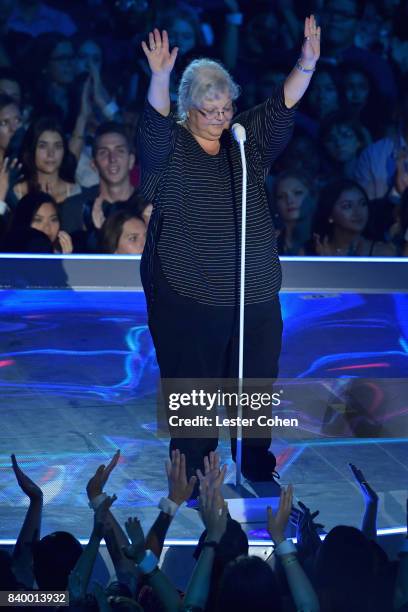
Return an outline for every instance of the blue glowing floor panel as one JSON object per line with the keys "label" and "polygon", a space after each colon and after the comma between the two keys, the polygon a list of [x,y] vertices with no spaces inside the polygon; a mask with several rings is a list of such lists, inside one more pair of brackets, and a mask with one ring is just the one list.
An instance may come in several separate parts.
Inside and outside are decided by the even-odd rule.
{"label": "blue glowing floor panel", "polygon": [[[107,292],[40,291],[0,291],[0,310],[0,538],[15,538],[28,503],[14,482],[9,459],[10,452],[15,452],[28,474],[41,485],[45,493],[44,533],[56,529],[69,529],[79,537],[88,537],[91,525],[91,515],[86,503],[85,484],[99,463],[105,463],[117,447],[121,448],[122,458],[106,490],[117,494],[116,513],[121,520],[135,512],[147,526],[155,518],[157,501],[166,493],[164,462],[167,456],[167,440],[155,436],[155,407],[158,373],[154,350],[147,327],[144,296],[140,293]],[[408,299],[407,295],[312,294],[281,295],[285,328],[280,368],[282,377],[330,376],[403,377],[408,371]],[[294,483],[297,498],[320,510],[326,528],[340,522],[359,525],[363,504],[348,471],[348,461],[359,465],[379,493],[381,502],[379,527],[395,527],[403,524],[408,470],[408,442],[395,439],[317,442],[294,445],[278,440],[273,445],[283,483]],[[170,538],[196,538],[202,530],[197,513],[186,509],[171,528]],[[229,465],[228,477],[233,481],[234,470],[228,455],[228,444],[222,443],[219,450]]]}

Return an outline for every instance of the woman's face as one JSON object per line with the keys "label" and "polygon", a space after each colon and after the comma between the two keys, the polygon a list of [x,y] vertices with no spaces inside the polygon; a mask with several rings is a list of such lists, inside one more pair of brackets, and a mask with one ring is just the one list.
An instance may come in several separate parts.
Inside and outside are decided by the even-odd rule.
{"label": "woman's face", "polygon": [[366,105],[370,91],[370,84],[367,78],[363,73],[357,71],[347,73],[344,79],[344,94],[347,102],[353,109],[360,110]]}
{"label": "woman's face", "polygon": [[55,206],[48,202],[41,205],[35,214],[31,223],[31,227],[44,233],[50,240],[52,244],[54,244],[60,230],[60,224]]}
{"label": "woman's face", "polygon": [[331,217],[334,225],[346,231],[360,234],[364,229],[368,220],[368,204],[367,200],[361,191],[356,188],[352,188],[343,191],[340,195],[333,208]]}
{"label": "woman's face", "polygon": [[76,61],[76,65],[77,73],[79,74],[90,71],[92,66],[95,66],[100,72],[102,65],[102,52],[100,47],[96,43],[91,40],[84,42],[79,48]]}
{"label": "woman's face", "polygon": [[188,126],[192,133],[207,140],[219,140],[224,129],[229,129],[234,112],[233,103],[228,92],[223,92],[213,99],[204,99],[198,108],[190,108],[188,119]]}
{"label": "woman's face", "polygon": [[302,216],[302,206],[305,199],[309,194],[308,188],[298,179],[294,177],[288,177],[281,179],[278,183],[276,193],[277,203],[280,214],[284,222],[298,221]]}
{"label": "woman's face", "polygon": [[338,94],[336,86],[331,76],[326,72],[321,72],[316,74],[311,84],[309,96],[309,103],[312,109],[316,109],[319,116],[324,117],[337,110],[339,105]]}
{"label": "woman's face", "polygon": [[64,155],[64,144],[61,136],[58,132],[50,131],[44,131],[40,136],[37,142],[35,153],[35,164],[37,171],[47,174],[52,174],[58,172],[62,163]]}
{"label": "woman's face", "polygon": [[50,56],[48,73],[51,81],[61,85],[67,85],[73,82],[75,75],[75,59],[73,45],[68,41],[62,41],[56,45]]}
{"label": "woman's face", "polygon": [[4,151],[6,150],[9,144],[12,137],[16,131],[22,124],[22,119],[21,115],[20,110],[17,105],[13,104],[3,107],[0,111],[0,149]]}
{"label": "woman's face", "polygon": [[325,146],[330,156],[336,161],[341,163],[345,163],[355,158],[357,154],[361,144],[356,133],[350,125],[340,123],[333,126],[327,136]]}
{"label": "woman's face", "polygon": [[144,248],[146,235],[146,227],[143,221],[137,218],[133,218],[128,220],[124,223],[122,231],[115,254],[141,254]]}
{"label": "woman's face", "polygon": [[179,49],[179,54],[184,55],[192,50],[197,44],[195,32],[193,26],[189,22],[182,19],[176,19],[172,23],[169,29],[168,34],[171,47],[177,46]]}

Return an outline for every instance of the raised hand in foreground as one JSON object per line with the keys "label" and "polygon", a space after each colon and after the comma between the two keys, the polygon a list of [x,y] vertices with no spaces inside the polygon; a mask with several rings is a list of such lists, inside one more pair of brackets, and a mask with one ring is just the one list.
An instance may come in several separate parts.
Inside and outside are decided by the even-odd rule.
{"label": "raised hand in foreground", "polygon": [[103,464],[98,467],[95,473],[88,482],[86,488],[87,494],[90,501],[102,493],[105,485],[108,480],[110,475],[118,463],[120,456],[120,450],[118,449],[113,456],[111,460],[107,466]]}
{"label": "raised hand in foreground", "polygon": [[274,515],[271,506],[267,506],[267,530],[276,546],[285,540],[285,533],[291,512],[293,499],[293,488],[291,484],[286,489],[282,486],[278,510]]}
{"label": "raised hand in foreground", "polygon": [[18,484],[22,491],[29,497],[30,501],[36,501],[34,500],[42,501],[43,497],[43,493],[40,487],[25,474],[18,464],[16,458],[14,454],[11,455],[12,467]]}
{"label": "raised hand in foreground", "polygon": [[186,466],[186,456],[177,449],[172,451],[171,458],[166,460],[166,471],[168,483],[168,499],[179,505],[186,501],[191,497],[197,479],[194,475],[187,481]]}

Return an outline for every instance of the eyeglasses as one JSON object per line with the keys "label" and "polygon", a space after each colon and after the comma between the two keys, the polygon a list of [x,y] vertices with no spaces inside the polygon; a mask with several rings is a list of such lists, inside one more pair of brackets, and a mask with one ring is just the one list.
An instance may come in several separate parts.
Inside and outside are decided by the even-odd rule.
{"label": "eyeglasses", "polygon": [[197,108],[196,106],[196,110],[204,117],[209,120],[216,119],[219,115],[223,115],[225,119],[226,118],[231,118],[235,114],[236,108],[235,104],[233,102],[230,106],[221,110],[219,109],[210,110]]}
{"label": "eyeglasses", "polygon": [[22,119],[20,116],[16,116],[16,117],[0,120],[0,128],[8,128],[8,129],[12,128],[16,129],[22,125]]}

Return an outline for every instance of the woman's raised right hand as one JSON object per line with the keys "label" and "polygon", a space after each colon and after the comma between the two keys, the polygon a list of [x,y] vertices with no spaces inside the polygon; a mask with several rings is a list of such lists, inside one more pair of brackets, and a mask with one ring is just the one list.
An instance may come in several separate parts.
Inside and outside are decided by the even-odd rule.
{"label": "woman's raised right hand", "polygon": [[159,30],[155,27],[154,31],[149,33],[149,44],[142,40],[142,47],[148,61],[152,73],[157,76],[170,74],[174,66],[178,51],[178,47],[174,47],[170,53],[167,30],[163,30],[161,35]]}

